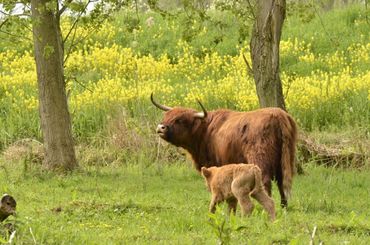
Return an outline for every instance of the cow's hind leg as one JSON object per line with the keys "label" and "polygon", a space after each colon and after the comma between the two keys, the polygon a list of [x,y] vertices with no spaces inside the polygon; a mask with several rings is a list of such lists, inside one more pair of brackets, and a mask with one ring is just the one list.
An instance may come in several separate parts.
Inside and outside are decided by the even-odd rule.
{"label": "cow's hind leg", "polygon": [[285,195],[283,187],[282,179],[280,178],[278,178],[277,181],[277,183],[281,199],[281,207],[286,208],[287,208],[288,203],[287,202],[287,197]]}
{"label": "cow's hind leg", "polygon": [[272,187],[271,178],[268,176],[264,176],[263,178],[263,182],[265,190],[270,197],[271,197],[272,193]]}

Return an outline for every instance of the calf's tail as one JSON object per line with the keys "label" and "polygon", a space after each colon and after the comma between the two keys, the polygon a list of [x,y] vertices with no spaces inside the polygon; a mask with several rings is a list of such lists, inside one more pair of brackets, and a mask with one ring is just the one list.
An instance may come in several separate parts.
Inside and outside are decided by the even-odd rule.
{"label": "calf's tail", "polygon": [[262,180],[262,172],[260,168],[256,165],[253,165],[252,169],[251,169],[254,176],[254,183],[255,181],[254,187],[251,193],[258,192],[260,190],[265,190]]}

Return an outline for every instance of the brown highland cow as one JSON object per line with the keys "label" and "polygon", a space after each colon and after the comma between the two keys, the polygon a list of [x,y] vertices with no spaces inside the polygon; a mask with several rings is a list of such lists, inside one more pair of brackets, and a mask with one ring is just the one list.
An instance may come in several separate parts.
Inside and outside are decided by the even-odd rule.
{"label": "brown highland cow", "polygon": [[271,220],[275,220],[275,212],[274,201],[267,195],[262,182],[262,174],[260,168],[253,164],[230,164],[220,167],[209,167],[211,168],[202,167],[201,172],[206,181],[208,188],[212,194],[209,210],[210,212],[215,213],[216,205],[224,201],[228,202],[229,212],[233,211],[235,214],[237,202],[241,207],[242,215],[248,215],[252,213],[254,206],[251,201],[250,196],[257,200],[269,214]]}
{"label": "brown highland cow", "polygon": [[262,172],[264,187],[271,197],[271,180],[276,180],[281,198],[281,205],[286,207],[288,198],[291,192],[292,180],[295,170],[295,163],[294,165],[297,131],[296,124],[290,115],[282,109],[276,108],[266,108],[248,112],[237,112],[223,109],[207,112],[201,103],[198,100],[203,112],[198,112],[194,109],[179,107],[172,108],[155,102],[152,93],[151,100],[154,105],[162,110],[166,111],[162,122],[158,125],[157,130],[158,135],[163,139],[174,145],[186,149],[192,156],[196,169],[200,171],[201,167],[220,166],[235,162],[253,163],[260,167]]}

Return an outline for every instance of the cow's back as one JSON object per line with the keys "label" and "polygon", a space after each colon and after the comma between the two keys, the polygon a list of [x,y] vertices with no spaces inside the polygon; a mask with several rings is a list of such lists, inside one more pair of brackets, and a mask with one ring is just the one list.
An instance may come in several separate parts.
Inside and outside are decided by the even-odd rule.
{"label": "cow's back", "polygon": [[260,166],[263,172],[271,177],[276,172],[276,168],[280,165],[281,131],[279,121],[279,117],[286,115],[286,112],[278,108],[266,108],[249,112],[236,112],[223,110],[211,112],[212,119],[208,128],[209,130],[207,138],[209,150],[213,157],[212,164],[217,165],[222,165],[234,162],[254,163]]}

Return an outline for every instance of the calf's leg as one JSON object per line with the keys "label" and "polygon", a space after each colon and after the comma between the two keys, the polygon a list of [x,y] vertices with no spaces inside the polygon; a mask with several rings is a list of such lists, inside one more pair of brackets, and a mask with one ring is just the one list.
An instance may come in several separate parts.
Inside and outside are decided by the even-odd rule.
{"label": "calf's leg", "polygon": [[236,212],[236,210],[237,202],[238,202],[236,198],[234,197],[227,199],[228,207],[228,209],[229,215],[232,211],[235,215]]}
{"label": "calf's leg", "polygon": [[219,203],[223,201],[221,198],[215,195],[212,195],[212,197],[209,207],[209,212],[214,213],[215,213],[216,209],[216,207]]}
{"label": "calf's leg", "polygon": [[242,215],[249,215],[252,213],[254,206],[249,196],[249,194],[251,190],[247,187],[241,187],[240,185],[238,186],[237,182],[234,180],[232,184],[232,192],[235,197],[236,197],[241,207]]}
{"label": "calf's leg", "polygon": [[273,199],[267,195],[267,193],[262,189],[258,189],[254,191],[252,191],[254,192],[250,195],[259,202],[267,212],[269,214],[270,218],[272,221],[275,220],[275,207]]}
{"label": "calf's leg", "polygon": [[241,207],[242,215],[246,216],[251,214],[254,208],[254,205],[249,197],[248,193],[244,193],[244,195],[242,195],[238,196],[238,200],[239,204]]}

